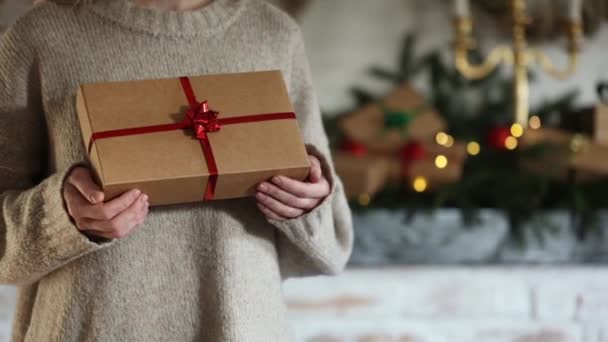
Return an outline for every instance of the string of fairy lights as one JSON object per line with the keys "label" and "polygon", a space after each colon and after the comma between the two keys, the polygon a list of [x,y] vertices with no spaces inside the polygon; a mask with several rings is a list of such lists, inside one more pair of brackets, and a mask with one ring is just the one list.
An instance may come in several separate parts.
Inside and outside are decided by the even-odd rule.
{"label": "string of fairy lights", "polygon": [[[524,128],[520,123],[515,123],[509,127],[509,135],[505,137],[501,144],[503,148],[510,151],[516,150],[520,144],[519,140],[524,134]],[[438,145],[448,149],[454,148],[455,143],[455,138],[446,132],[438,132],[435,137],[435,141]],[[411,186],[414,191],[418,193],[426,192],[429,188],[429,181],[426,177],[419,175],[414,177]],[[466,151],[469,156],[472,157],[478,156],[481,152],[483,146],[477,141],[469,141],[466,145]],[[434,164],[437,169],[446,169],[448,166],[450,161],[446,154],[438,154],[434,160]],[[540,117],[536,116],[531,116],[529,120],[529,129],[537,130],[541,128],[542,124]],[[369,203],[365,198],[361,198],[359,202],[362,204]]]}

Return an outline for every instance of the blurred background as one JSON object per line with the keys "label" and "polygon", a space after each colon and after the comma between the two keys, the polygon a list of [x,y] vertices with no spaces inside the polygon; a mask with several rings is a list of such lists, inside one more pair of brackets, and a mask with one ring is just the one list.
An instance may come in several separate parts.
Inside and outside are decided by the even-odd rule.
{"label": "blurred background", "polygon": [[[298,341],[329,342],[356,341],[505,341],[524,342],[567,341],[608,342],[608,210],[608,32],[608,0],[271,0],[291,14],[303,27],[314,80],[334,152],[335,163],[352,203],[356,233],[355,249],[348,271],[339,277],[287,281],[285,291]],[[0,341],[8,341],[15,298],[14,288],[0,286]],[[4,0],[0,8],[0,22],[5,28],[31,5],[27,0]]]}

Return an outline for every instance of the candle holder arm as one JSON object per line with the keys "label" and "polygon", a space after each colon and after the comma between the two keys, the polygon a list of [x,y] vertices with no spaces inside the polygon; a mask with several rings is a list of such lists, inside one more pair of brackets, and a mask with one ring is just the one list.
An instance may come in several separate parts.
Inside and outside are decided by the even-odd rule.
{"label": "candle holder arm", "polygon": [[560,80],[565,80],[571,77],[576,71],[578,60],[578,52],[574,51],[570,51],[568,55],[568,65],[563,69],[559,69],[545,53],[539,50],[530,50],[530,58],[541,66],[543,70],[554,78]]}
{"label": "candle holder arm", "polygon": [[456,48],[455,55],[455,63],[458,70],[462,75],[469,79],[480,79],[487,76],[496,69],[501,62],[509,64],[513,64],[513,53],[511,48],[507,46],[499,46],[494,48],[486,58],[482,64],[475,65],[470,62],[468,56],[468,49],[461,47]]}

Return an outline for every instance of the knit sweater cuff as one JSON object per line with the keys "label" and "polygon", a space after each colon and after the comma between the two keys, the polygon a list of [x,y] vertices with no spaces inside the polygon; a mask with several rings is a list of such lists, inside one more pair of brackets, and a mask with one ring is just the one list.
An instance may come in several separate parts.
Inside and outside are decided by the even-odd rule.
{"label": "knit sweater cuff", "polygon": [[319,151],[314,145],[307,145],[308,154],[315,156],[320,160],[322,171],[324,176],[330,184],[330,194],[319,204],[312,210],[302,216],[294,219],[281,221],[272,219],[268,221],[283,232],[290,240],[304,245],[313,249],[317,246],[316,240],[320,237],[319,231],[323,229],[323,225],[333,224],[332,200],[336,190],[336,186],[331,166],[326,156]]}
{"label": "knit sweater cuff", "polygon": [[45,180],[42,184],[43,213],[40,225],[41,233],[41,238],[45,240],[50,259],[61,263],[65,263],[84,255],[99,249],[109,243],[101,244],[93,242],[79,231],[69,214],[63,198],[63,189],[65,180],[74,168],[86,165],[78,163],[71,166],[62,171],[55,174]]}

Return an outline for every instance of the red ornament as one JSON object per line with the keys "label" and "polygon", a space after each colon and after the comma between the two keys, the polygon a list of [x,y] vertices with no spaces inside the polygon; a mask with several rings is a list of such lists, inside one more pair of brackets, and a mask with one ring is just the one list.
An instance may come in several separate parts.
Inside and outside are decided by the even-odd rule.
{"label": "red ornament", "polygon": [[350,140],[345,140],[342,144],[340,149],[344,152],[348,153],[356,157],[364,157],[368,154],[368,150],[367,146],[359,142],[352,140],[348,139]]}
{"label": "red ornament", "polygon": [[427,151],[423,144],[419,142],[414,141],[410,142],[403,147],[400,152],[401,159],[403,163],[411,163],[411,162],[425,159],[427,156]]}
{"label": "red ornament", "polygon": [[496,127],[490,130],[488,134],[488,143],[491,147],[502,150],[507,150],[506,144],[507,140],[511,135],[510,128],[505,126],[499,126],[501,127]]}
{"label": "red ornament", "polygon": [[402,169],[402,174],[404,178],[408,177],[410,172],[410,168],[413,162],[423,160],[427,157],[428,151],[422,143],[416,141],[412,141],[402,147],[400,153]]}

